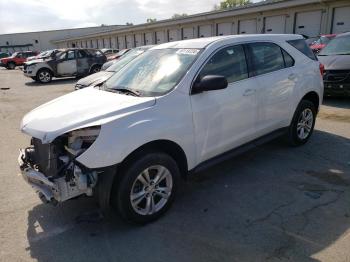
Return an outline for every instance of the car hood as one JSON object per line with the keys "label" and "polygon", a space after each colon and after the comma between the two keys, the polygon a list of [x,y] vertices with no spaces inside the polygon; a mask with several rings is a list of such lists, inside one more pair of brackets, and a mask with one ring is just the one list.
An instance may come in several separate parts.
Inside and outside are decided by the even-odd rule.
{"label": "car hood", "polygon": [[49,60],[50,60],[52,59],[37,58],[29,61],[26,61],[25,64],[29,66],[30,65],[31,65],[44,62],[45,60],[45,62]]}
{"label": "car hood", "polygon": [[325,70],[350,70],[350,55],[331,55],[329,56],[318,56],[319,61],[325,66]]}
{"label": "car hood", "polygon": [[83,86],[97,85],[98,84],[103,82],[109,78],[114,74],[114,72],[104,71],[100,71],[102,72],[98,72],[83,78],[78,81],[76,85]]}
{"label": "car hood", "polygon": [[122,94],[104,91],[89,87],[82,90],[76,91],[53,100],[36,108],[24,116],[21,125],[21,131],[31,136],[38,138],[44,143],[49,143],[59,136],[65,133],[76,129],[103,124],[139,111],[144,110],[155,105],[156,99],[152,97],[138,97]]}

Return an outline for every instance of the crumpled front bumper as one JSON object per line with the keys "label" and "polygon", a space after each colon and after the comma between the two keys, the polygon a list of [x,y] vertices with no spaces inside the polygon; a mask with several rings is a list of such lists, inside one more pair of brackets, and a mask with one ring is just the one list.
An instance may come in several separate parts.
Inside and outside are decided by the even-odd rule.
{"label": "crumpled front bumper", "polygon": [[52,203],[56,203],[59,196],[59,191],[57,187],[54,182],[50,181],[44,174],[36,170],[30,165],[28,161],[28,157],[27,153],[25,149],[21,149],[18,158],[18,162],[21,172],[23,179],[38,193],[41,200],[46,203],[50,202]]}

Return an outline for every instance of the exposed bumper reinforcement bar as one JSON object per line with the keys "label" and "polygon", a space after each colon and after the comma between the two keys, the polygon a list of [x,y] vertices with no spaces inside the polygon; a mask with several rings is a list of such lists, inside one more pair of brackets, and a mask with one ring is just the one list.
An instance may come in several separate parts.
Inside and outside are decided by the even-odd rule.
{"label": "exposed bumper reinforcement bar", "polygon": [[18,159],[18,163],[20,167],[21,173],[23,178],[28,184],[32,186],[35,191],[39,193],[39,198],[44,202],[58,202],[56,201],[55,201],[54,192],[57,191],[56,185],[48,179],[45,175],[29,166],[25,161],[26,161],[26,154],[25,150],[21,149],[20,152]]}

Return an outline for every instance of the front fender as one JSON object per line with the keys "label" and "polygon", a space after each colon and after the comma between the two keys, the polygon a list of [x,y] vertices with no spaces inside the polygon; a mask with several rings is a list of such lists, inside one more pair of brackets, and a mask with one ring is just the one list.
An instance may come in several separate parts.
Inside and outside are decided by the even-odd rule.
{"label": "front fender", "polygon": [[[159,108],[157,106],[102,125],[99,136],[89,149],[76,159],[88,168],[99,168],[107,166],[115,165],[122,162],[130,153],[147,143],[157,140],[168,140],[177,144],[182,148],[186,155],[189,169],[195,165],[195,149],[193,133],[193,124],[191,111],[186,109],[186,102],[180,111],[168,106]],[[187,105],[189,110],[191,105]]]}

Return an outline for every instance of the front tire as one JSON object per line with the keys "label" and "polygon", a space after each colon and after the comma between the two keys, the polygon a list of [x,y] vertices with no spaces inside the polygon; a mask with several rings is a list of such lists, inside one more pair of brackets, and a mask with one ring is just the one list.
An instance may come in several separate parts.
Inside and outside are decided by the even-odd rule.
{"label": "front tire", "polygon": [[317,114],[316,109],[313,103],[307,100],[302,100],[299,104],[294,114],[293,119],[289,128],[287,136],[289,143],[294,146],[297,146],[305,144],[308,141],[312,134],[314,127]]}
{"label": "front tire", "polygon": [[159,152],[145,154],[132,161],[133,162],[122,170],[120,180],[116,181],[112,193],[112,204],[117,210],[123,219],[129,222],[141,224],[148,223],[157,219],[167,211],[173,201],[180,176],[179,168],[174,160],[167,154]]}
{"label": "front tire", "polygon": [[10,70],[11,70],[15,69],[16,65],[14,62],[9,62],[7,65],[7,69]]}
{"label": "front tire", "polygon": [[47,83],[51,82],[52,78],[52,74],[50,70],[44,68],[44,69],[39,70],[36,76],[37,81],[39,81],[41,83]]}

